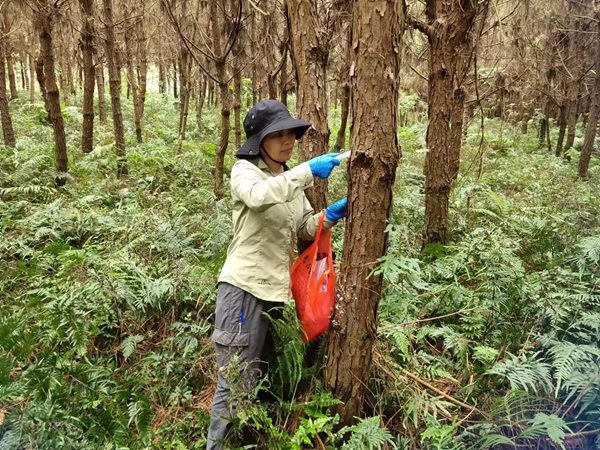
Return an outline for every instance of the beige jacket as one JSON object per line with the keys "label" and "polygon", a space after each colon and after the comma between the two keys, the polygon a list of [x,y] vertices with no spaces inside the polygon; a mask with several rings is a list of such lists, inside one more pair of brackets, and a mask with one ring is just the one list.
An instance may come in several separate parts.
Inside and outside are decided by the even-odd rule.
{"label": "beige jacket", "polygon": [[[282,302],[291,300],[290,269],[294,259],[297,238],[308,240],[312,239],[317,230],[320,214],[315,214],[304,193],[305,189],[313,185],[313,177],[308,163],[303,163],[281,174],[273,172],[261,158],[254,161],[240,160],[235,163],[231,172],[231,181],[233,228],[233,237],[228,249],[227,257],[219,277],[219,282],[226,282],[238,287],[265,301]],[[331,228],[335,224],[325,219],[323,229]]]}

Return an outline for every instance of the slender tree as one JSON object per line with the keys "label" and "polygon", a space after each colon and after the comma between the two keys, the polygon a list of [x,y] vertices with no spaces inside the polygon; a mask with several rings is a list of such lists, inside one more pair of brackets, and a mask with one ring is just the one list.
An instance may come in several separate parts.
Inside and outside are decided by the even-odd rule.
{"label": "slender tree", "polygon": [[[136,76],[134,64],[133,42],[133,30],[136,24],[128,26],[130,27],[126,30],[124,34],[126,63],[126,69],[128,84],[130,88],[133,100],[134,110],[134,120],[137,143],[142,143],[142,134],[141,117],[142,111],[140,105],[140,95],[138,81],[138,77]],[[127,5],[123,3],[123,12],[125,17],[129,19],[131,13]]]}
{"label": "slender tree", "polygon": [[4,145],[11,147],[15,146],[16,142],[7,96],[4,51],[5,46],[4,43],[4,39],[0,39],[0,118],[2,125],[3,137]]}
{"label": "slender tree", "polygon": [[400,152],[396,135],[399,79],[399,42],[403,21],[398,2],[391,0],[375,2],[367,0],[354,0],[352,41],[355,69],[352,73],[352,110],[361,112],[352,116],[352,153],[349,170],[348,218],[344,239],[344,249],[338,286],[338,295],[327,346],[327,357],[325,369],[325,383],[335,396],[345,402],[338,408],[342,424],[349,424],[360,414],[368,380],[372,356],[372,347],[377,337],[376,320],[382,280],[381,276],[368,276],[379,258],[385,254],[387,245],[386,227],[392,207],[392,193]]}
{"label": "slender tree", "polygon": [[46,103],[49,113],[49,117],[53,127],[55,144],[55,157],[57,174],[56,181],[57,185],[61,186],[66,183],[66,173],[68,169],[68,160],[63,117],[61,112],[60,105],[59,90],[56,82],[55,71],[55,61],[53,47],[53,34],[54,18],[58,16],[59,12],[55,3],[51,3],[46,0],[36,0],[34,8],[34,22],[39,38],[40,44],[39,67],[45,90]]}
{"label": "slender tree", "polygon": [[99,55],[99,49],[97,49],[96,56],[95,74],[98,93],[98,113],[100,122],[104,124],[107,122],[107,111],[105,93],[105,84],[104,71],[103,56]]}
{"label": "slender tree", "polygon": [[595,0],[594,4],[595,10],[595,16],[597,27],[597,32],[595,37],[596,49],[596,55],[595,76],[594,83],[591,94],[592,97],[590,110],[588,118],[586,132],[583,145],[580,156],[578,167],[579,178],[587,179],[590,159],[595,141],[597,124],[600,113],[600,0]]}
{"label": "slender tree", "polygon": [[81,41],[82,45],[84,82],[83,97],[82,149],[84,153],[90,153],[93,149],[93,133],[94,111],[94,97],[95,71],[93,63],[94,45],[94,37],[95,33],[93,21],[94,7],[94,0],[79,0],[79,2],[83,16],[83,24],[81,32]]}
{"label": "slender tree", "polygon": [[109,74],[109,79],[111,99],[113,122],[117,160],[117,176],[120,177],[128,173],[124,135],[124,129],[120,98],[121,83],[120,72],[116,58],[114,25],[113,18],[113,4],[112,0],[103,0],[104,18],[105,26],[106,56]]}

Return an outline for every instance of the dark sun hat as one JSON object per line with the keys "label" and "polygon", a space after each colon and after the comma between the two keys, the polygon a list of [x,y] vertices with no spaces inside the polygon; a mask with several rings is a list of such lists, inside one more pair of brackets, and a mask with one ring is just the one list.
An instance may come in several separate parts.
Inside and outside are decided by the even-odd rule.
{"label": "dark sun hat", "polygon": [[241,146],[236,155],[239,158],[249,158],[257,156],[260,150],[260,145],[262,141],[268,134],[284,130],[293,129],[296,135],[296,139],[300,139],[303,135],[310,127],[311,123],[306,121],[295,119],[291,116],[286,106],[282,103],[273,99],[269,99],[257,103],[247,114],[244,120],[244,128],[247,138],[246,142]]}

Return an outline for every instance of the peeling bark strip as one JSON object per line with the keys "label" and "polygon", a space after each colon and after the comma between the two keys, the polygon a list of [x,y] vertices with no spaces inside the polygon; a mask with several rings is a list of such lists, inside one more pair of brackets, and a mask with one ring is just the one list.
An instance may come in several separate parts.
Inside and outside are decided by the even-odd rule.
{"label": "peeling bark strip", "polygon": [[[305,161],[327,152],[330,132],[327,121],[328,110],[326,86],[326,69],[329,53],[325,37],[319,31],[321,27],[318,19],[317,2],[313,0],[286,0],[288,20],[288,25],[291,35],[291,55],[295,72],[297,89],[296,117],[312,122],[312,127],[307,131],[300,145],[300,160]],[[306,191],[307,197],[316,211],[326,207],[326,199],[327,185],[325,180],[315,180],[315,186]]]}
{"label": "peeling bark strip", "polygon": [[94,43],[94,39],[93,10],[94,4],[93,0],[79,0],[80,5],[83,13],[83,25],[81,33],[83,60],[84,82],[83,104],[82,145],[82,152],[87,153],[92,152],[93,148],[94,93],[95,79],[95,72],[93,63]]}
{"label": "peeling bark strip", "polygon": [[381,291],[381,276],[367,276],[387,249],[386,225],[392,208],[392,191],[400,155],[396,134],[399,78],[399,43],[403,26],[403,18],[398,2],[391,0],[380,1],[356,0],[354,4],[353,33],[354,71],[351,78],[353,96],[352,101],[352,154],[350,162],[348,216],[344,241],[344,251],[338,285],[338,296],[328,342],[325,372],[325,383],[335,396],[345,403],[338,408],[342,424],[348,424],[360,415],[372,358],[372,347],[376,337],[376,317]]}

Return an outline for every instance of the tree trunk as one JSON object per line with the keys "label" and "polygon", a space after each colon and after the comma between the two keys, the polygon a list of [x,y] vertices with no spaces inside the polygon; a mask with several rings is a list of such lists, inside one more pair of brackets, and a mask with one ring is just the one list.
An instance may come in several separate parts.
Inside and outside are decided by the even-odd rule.
{"label": "tree trunk", "polygon": [[102,60],[103,59],[97,58],[95,70],[96,76],[96,82],[98,90],[98,105],[99,119],[102,124],[107,123],[107,110],[105,96],[105,90],[104,67]]}
{"label": "tree trunk", "polygon": [[[124,33],[126,60],[126,65],[127,77],[133,100],[134,120],[136,136],[137,143],[142,143],[141,113],[140,109],[139,90],[138,81],[134,71],[134,56],[132,50],[132,41],[131,31],[129,31]],[[129,9],[124,4],[124,17],[129,17],[130,13]]]}
{"label": "tree trunk", "polygon": [[117,160],[117,176],[120,177],[128,174],[124,136],[124,130],[122,112],[120,100],[121,86],[120,72],[117,66],[113,17],[113,5],[112,0],[103,0],[104,17],[106,36],[106,54],[109,76],[109,80],[114,131],[115,137],[115,144]]}
{"label": "tree trunk", "polygon": [[82,134],[82,151],[89,154],[93,149],[93,132],[94,110],[94,96],[95,72],[93,63],[94,43],[94,36],[95,32],[93,22],[93,10],[94,4],[93,0],[79,0],[80,5],[83,13],[83,23],[81,35],[83,59],[84,85],[83,92],[83,104],[82,111],[83,115]]}
{"label": "tree trunk", "polygon": [[558,117],[559,132],[557,140],[555,155],[558,157],[562,155],[563,149],[563,145],[567,123],[566,116],[567,118],[567,107],[564,103],[559,106],[559,119]]}
{"label": "tree trunk", "polygon": [[577,99],[575,99],[570,102],[569,109],[567,116],[567,123],[568,129],[566,142],[565,143],[563,155],[568,158],[567,152],[573,145],[575,137],[578,111],[577,110]]}
{"label": "tree trunk", "polygon": [[12,59],[11,49],[10,45],[6,46],[5,44],[6,67],[7,66],[9,82],[11,100],[18,98],[18,94],[15,75],[13,57]]}
{"label": "tree trunk", "polygon": [[287,71],[288,49],[287,44],[283,47],[282,56],[283,60],[282,61],[282,65],[280,73],[280,85],[279,89],[280,93],[280,100],[287,108]]}
{"label": "tree trunk", "polygon": [[27,61],[26,54],[24,50],[21,50],[19,64],[20,62],[20,70],[22,85],[22,89],[26,91],[29,87],[28,70],[27,72],[26,61]]}
{"label": "tree trunk", "polygon": [[386,0],[375,3],[367,0],[356,0],[354,4],[353,47],[356,71],[352,75],[352,110],[362,112],[352,117],[352,153],[349,170],[348,220],[346,226],[336,307],[333,314],[331,329],[327,344],[327,356],[324,374],[326,387],[344,403],[336,408],[342,424],[350,424],[360,415],[370,372],[373,344],[377,338],[377,310],[381,292],[382,276],[368,276],[380,257],[385,254],[387,246],[386,228],[392,207],[392,196],[395,174],[400,155],[396,134],[399,76],[399,45],[402,20],[397,2]]}
{"label": "tree trunk", "polygon": [[[476,12],[476,5],[470,1],[458,2],[451,0],[432,0],[427,7],[427,15],[430,26],[428,35],[430,48],[429,59],[429,122],[426,138],[428,152],[426,156],[425,169],[425,225],[423,239],[423,246],[432,243],[445,243],[448,239],[448,224],[449,196],[453,180],[456,174],[460,157],[460,136],[462,132],[462,107],[464,103],[464,93],[462,89],[459,72],[465,55],[471,45],[470,31]],[[461,119],[456,119],[460,110]],[[461,130],[456,129],[460,124]]]}
{"label": "tree trunk", "polygon": [[344,50],[345,60],[340,74],[341,92],[341,121],[336,140],[336,143],[334,147],[335,150],[339,150],[345,148],[345,140],[350,100],[350,81],[349,76],[351,53],[351,27],[348,27],[347,33],[345,35],[344,44]]}
{"label": "tree trunk", "polygon": [[177,75],[177,63],[175,60],[173,63],[173,92],[174,98],[178,99],[178,94]]}
{"label": "tree trunk", "polygon": [[50,119],[53,127],[55,146],[55,163],[57,172],[56,183],[59,186],[63,186],[66,182],[66,173],[68,170],[68,162],[64,124],[61,112],[60,105],[59,91],[57,86],[54,68],[55,64],[53,49],[53,40],[52,36],[53,20],[59,13],[54,8],[43,1],[41,10],[35,12],[35,27],[38,33],[40,42],[40,60],[42,64],[43,76],[45,87],[46,96]]}
{"label": "tree trunk", "polygon": [[198,91],[196,101],[196,119],[198,132],[201,132],[203,128],[202,114],[205,100],[206,90],[206,78],[200,75],[198,83]]}
{"label": "tree trunk", "polygon": [[179,65],[180,73],[180,106],[179,129],[179,140],[184,140],[186,136],[187,120],[188,114],[190,93],[189,70],[189,53],[183,44],[180,50],[180,61]]}
{"label": "tree trunk", "polygon": [[138,82],[139,88],[138,103],[137,107],[139,112],[140,120],[141,122],[144,116],[146,92],[147,90],[147,73],[148,69],[147,50],[147,39],[145,31],[144,12],[142,9],[142,17],[138,20],[136,28],[138,40],[137,44],[137,55],[138,65],[137,69],[139,78]]}
{"label": "tree trunk", "polygon": [[591,157],[592,151],[595,141],[597,124],[600,111],[600,19],[600,11],[596,11],[596,15],[598,30],[596,37],[596,72],[595,79],[591,96],[591,103],[587,126],[583,146],[581,151],[578,169],[579,177],[587,180],[589,164]]}
{"label": "tree trunk", "polygon": [[214,177],[214,192],[217,199],[223,198],[223,176],[224,160],[229,142],[231,101],[229,92],[227,68],[226,67],[226,56],[224,51],[221,47],[221,37],[227,24],[220,25],[224,19],[218,16],[215,2],[210,2],[210,15],[212,22],[211,27],[213,44],[214,46],[216,74],[218,80],[221,105],[221,120],[220,141],[216,153]]}
{"label": "tree trunk", "polygon": [[35,64],[33,56],[30,53],[28,56],[29,76],[30,82],[29,86],[30,92],[30,102],[34,103],[35,99],[35,77],[36,79],[35,70]]}
{"label": "tree trunk", "polygon": [[237,64],[233,63],[235,64],[234,70],[236,70],[236,74],[234,77],[234,120],[235,140],[235,144],[236,148],[240,148],[242,139],[241,136],[242,135],[241,128],[241,107],[242,103],[241,88],[241,73]]}
{"label": "tree trunk", "polygon": [[16,142],[7,96],[6,84],[4,51],[5,47],[4,41],[0,40],[0,119],[2,126],[4,145],[8,147],[15,147]]}
{"label": "tree trunk", "polygon": [[[291,38],[291,55],[295,72],[297,92],[296,113],[297,117],[312,123],[312,127],[307,131],[300,145],[300,161],[305,161],[327,152],[330,132],[327,121],[328,110],[326,84],[326,68],[329,50],[326,46],[324,37],[319,34],[321,27],[318,20],[317,3],[313,0],[286,0],[288,22]],[[315,185],[305,191],[308,199],[315,210],[321,210],[326,207],[327,180],[315,180]]]}
{"label": "tree trunk", "polygon": [[48,114],[48,121],[50,121],[50,110],[48,102],[48,97],[46,91],[46,84],[44,72],[44,63],[40,55],[36,60],[35,63],[36,78],[40,87],[41,94],[43,99],[45,108]]}

